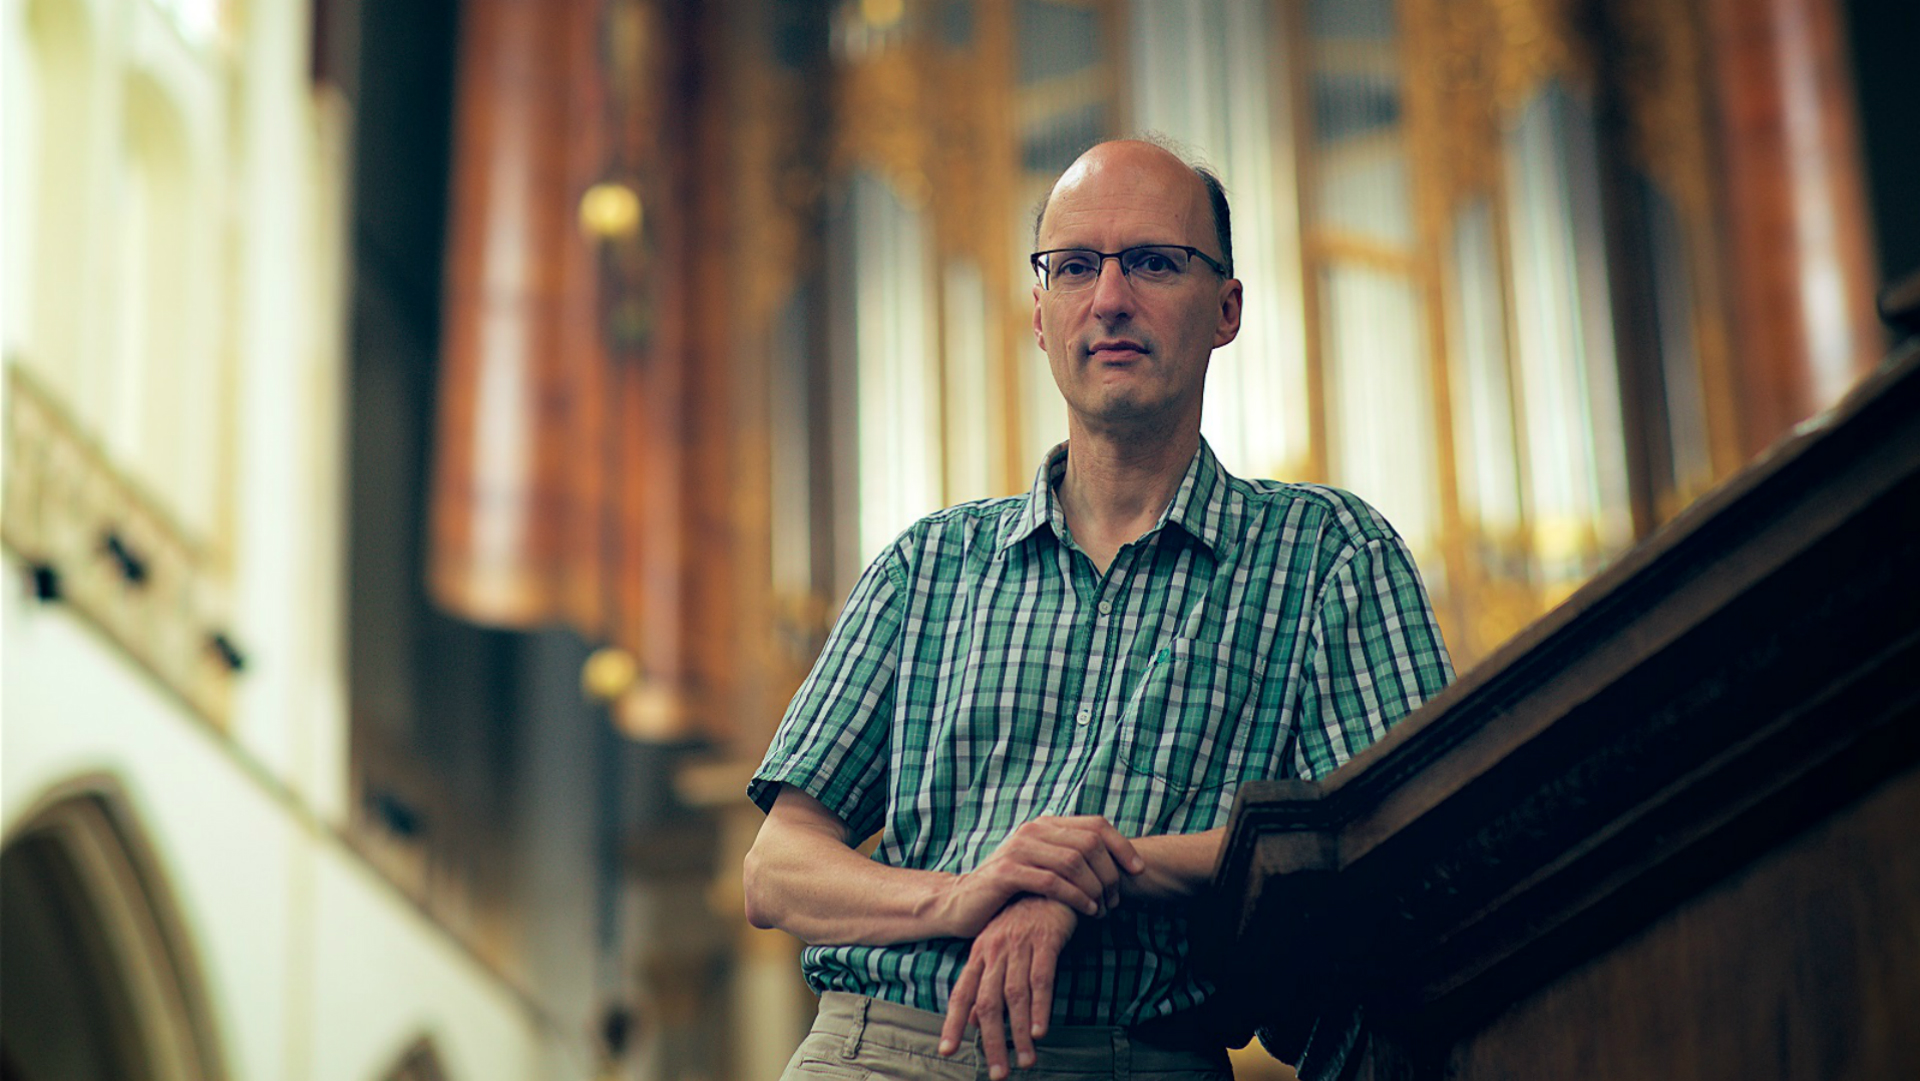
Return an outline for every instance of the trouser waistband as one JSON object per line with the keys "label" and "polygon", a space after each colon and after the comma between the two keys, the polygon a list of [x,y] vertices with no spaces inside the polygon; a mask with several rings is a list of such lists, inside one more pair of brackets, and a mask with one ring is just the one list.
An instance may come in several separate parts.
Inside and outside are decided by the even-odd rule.
{"label": "trouser waistband", "polygon": [[[1168,1048],[1140,1040],[1128,1027],[1051,1025],[1046,1036],[1035,1042],[1038,1069],[1083,1071],[1125,1078],[1128,1074],[1231,1069],[1225,1048],[1202,1050]],[[885,1000],[831,990],[822,994],[814,1033],[830,1032],[843,1038],[841,1056],[852,1062],[865,1046],[908,1054],[935,1055],[945,1016]],[[952,1060],[964,1064],[979,1055],[978,1038],[963,1044]]]}

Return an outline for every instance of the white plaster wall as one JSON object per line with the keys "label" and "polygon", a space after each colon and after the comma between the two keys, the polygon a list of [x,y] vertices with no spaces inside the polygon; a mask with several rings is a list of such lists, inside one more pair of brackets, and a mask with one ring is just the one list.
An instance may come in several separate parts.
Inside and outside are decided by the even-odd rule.
{"label": "white plaster wall", "polygon": [[431,1036],[453,1081],[530,1078],[542,1044],[557,1040],[523,1001],[381,879],[231,741],[185,710],[63,606],[42,604],[24,593],[21,568],[8,556],[0,580],[0,639],[5,642],[3,690],[0,694],[0,831],[12,831],[55,787],[105,773],[120,783],[160,866],[201,972],[229,1076],[236,1081],[376,1081],[418,1037]]}
{"label": "white plaster wall", "polygon": [[237,354],[235,469],[238,486],[233,619],[252,663],[239,691],[235,736],[269,770],[338,823],[344,807],[343,780],[330,748],[344,746],[346,721],[336,640],[341,623],[337,568],[345,531],[337,485],[346,455],[340,422],[338,385],[343,367],[339,334],[340,220],[340,206],[316,194],[344,186],[345,162],[325,155],[307,71],[306,4],[252,5],[249,30],[236,61],[246,92],[235,102],[238,160],[235,298],[237,317],[231,332]]}
{"label": "white plaster wall", "polygon": [[[394,907],[393,898],[361,862],[334,858],[318,860],[314,896],[320,918],[314,930],[314,986],[321,988],[361,987],[366,993],[321,996],[314,1005],[311,1078],[368,1077],[391,1066],[398,1054],[423,1034],[431,1035],[452,1079],[550,1077],[534,1067],[544,1051],[564,1054],[565,1044],[585,1048],[584,1042],[557,1039],[523,1003],[467,955],[448,948],[448,940],[413,910]],[[584,1062],[574,1072],[588,1073]]]}
{"label": "white plaster wall", "polygon": [[[74,0],[101,29],[99,129],[74,134],[96,148],[110,178],[123,75],[135,63],[187,89],[176,99],[221,185],[210,248],[226,260],[201,284],[219,294],[220,392],[192,422],[223,425],[224,526],[233,630],[249,660],[226,731],[195,715],[68,607],[32,599],[13,552],[0,557],[0,835],[10,835],[49,795],[88,777],[109,776],[124,792],[184,926],[185,946],[202,976],[226,1074],[233,1081],[379,1081],[421,1036],[430,1038],[452,1081],[541,1078],[537,1063],[576,1054],[584,1035],[552,1031],[526,1001],[353,854],[338,834],[347,812],[345,669],[342,651],[344,241],[349,118],[337,100],[318,98],[307,77],[307,3],[248,3],[227,80],[201,81],[154,24],[149,0]],[[92,341],[113,321],[111,248],[95,227],[74,241],[89,246],[102,291],[72,302]],[[31,175],[30,101],[10,92],[1,107],[6,178]],[[0,0],[1,56],[11,91],[23,66],[25,0]],[[20,316],[31,248],[13,234],[5,238],[5,315]],[[106,389],[73,373],[58,384],[83,418],[99,416]],[[4,218],[10,232],[30,218],[32,190],[9,190]],[[0,334],[10,349],[33,346],[11,327]],[[75,180],[104,194],[112,185],[93,176]]]}
{"label": "white plaster wall", "polygon": [[0,259],[5,261],[0,267],[0,357],[11,357],[19,351],[30,330],[26,277],[21,272],[34,248],[32,204],[35,179],[12,166],[27,161],[40,133],[21,107],[33,100],[34,75],[28,56],[14,44],[26,39],[25,8],[16,1],[0,8],[0,39],[6,42],[0,69],[0,102],[0,151],[8,167],[0,170]]}

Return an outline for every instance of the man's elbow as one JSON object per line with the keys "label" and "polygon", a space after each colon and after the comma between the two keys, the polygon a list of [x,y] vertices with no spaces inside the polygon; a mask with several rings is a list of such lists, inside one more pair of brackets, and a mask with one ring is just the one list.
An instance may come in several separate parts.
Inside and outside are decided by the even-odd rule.
{"label": "man's elbow", "polygon": [[767,880],[769,876],[765,864],[765,857],[757,843],[747,854],[743,862],[742,877],[746,919],[752,926],[764,930],[777,928],[778,924],[778,915]]}

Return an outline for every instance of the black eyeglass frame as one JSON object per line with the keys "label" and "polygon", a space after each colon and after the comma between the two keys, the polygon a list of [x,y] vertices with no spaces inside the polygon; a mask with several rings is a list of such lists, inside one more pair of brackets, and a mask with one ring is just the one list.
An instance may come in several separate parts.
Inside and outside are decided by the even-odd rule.
{"label": "black eyeglass frame", "polygon": [[[1049,292],[1054,291],[1050,283],[1051,273],[1040,261],[1046,256],[1069,252],[1088,254],[1098,257],[1101,271],[1108,259],[1115,259],[1120,265],[1123,275],[1132,281],[1123,257],[1129,253],[1147,249],[1168,249],[1182,251],[1201,260],[1224,279],[1230,279],[1232,275],[1229,268],[1200,249],[1186,245],[1170,244],[1144,244],[1131,246],[1116,252],[1101,252],[1093,249],[1074,247],[1044,250],[1032,253],[1029,258],[1030,263],[1040,280],[1041,288]],[[1094,282],[1099,278],[1099,271],[1095,271]]]}

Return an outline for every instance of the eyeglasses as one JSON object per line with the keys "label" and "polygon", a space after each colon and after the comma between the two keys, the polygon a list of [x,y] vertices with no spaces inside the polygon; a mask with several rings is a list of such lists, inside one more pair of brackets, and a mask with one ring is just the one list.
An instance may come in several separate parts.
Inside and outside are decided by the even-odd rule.
{"label": "eyeglasses", "polygon": [[1178,281],[1188,272],[1193,258],[1201,260],[1224,278],[1230,276],[1227,267],[1195,248],[1179,245],[1142,245],[1111,253],[1082,249],[1056,249],[1034,253],[1030,258],[1042,288],[1052,292],[1076,291],[1091,286],[1098,279],[1106,259],[1116,259],[1124,276],[1135,285],[1168,285]]}

